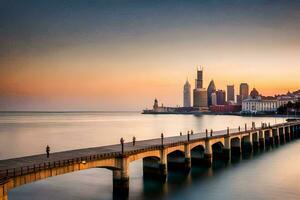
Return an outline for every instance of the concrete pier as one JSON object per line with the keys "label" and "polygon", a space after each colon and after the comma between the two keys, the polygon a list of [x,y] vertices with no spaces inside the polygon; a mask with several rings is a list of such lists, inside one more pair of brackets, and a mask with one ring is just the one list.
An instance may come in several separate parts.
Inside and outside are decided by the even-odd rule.
{"label": "concrete pier", "polygon": [[113,193],[114,197],[123,197],[120,199],[127,199],[129,191],[129,166],[131,162],[141,159],[143,160],[143,174],[145,178],[149,177],[167,181],[168,170],[172,170],[175,172],[189,173],[191,167],[199,164],[210,168],[215,161],[224,161],[225,163],[242,154],[254,152],[259,149],[264,150],[266,146],[272,147],[276,144],[284,144],[286,140],[290,141],[300,137],[300,121],[294,121],[270,126],[264,126],[260,128],[252,127],[252,129],[242,131],[238,129],[215,131],[213,135],[209,136],[204,133],[195,133],[188,139],[178,136],[139,141],[138,140],[134,146],[130,143],[124,143],[124,151],[121,151],[121,145],[114,145],[69,151],[50,154],[49,158],[44,154],[0,161],[0,200],[8,200],[8,191],[19,186],[40,180],[59,175],[92,168],[104,168],[112,170],[113,188]]}

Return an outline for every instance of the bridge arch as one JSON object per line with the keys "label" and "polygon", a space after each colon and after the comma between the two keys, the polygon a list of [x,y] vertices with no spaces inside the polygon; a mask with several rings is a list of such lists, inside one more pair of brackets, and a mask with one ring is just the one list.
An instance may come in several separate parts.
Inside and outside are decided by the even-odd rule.
{"label": "bridge arch", "polygon": [[174,150],[176,151],[173,151],[167,155],[167,162],[168,170],[174,171],[182,168],[183,170],[184,168],[186,159],[185,161],[185,153],[183,151],[179,150]]}
{"label": "bridge arch", "polygon": [[212,144],[212,148],[213,160],[221,160],[223,155],[223,151],[224,145],[221,141],[217,141],[219,142],[214,142],[216,143]]}
{"label": "bridge arch", "polygon": [[205,152],[205,146],[200,144],[201,145],[196,146],[191,149],[191,164],[194,165],[200,165],[204,164],[205,160],[204,162]]}

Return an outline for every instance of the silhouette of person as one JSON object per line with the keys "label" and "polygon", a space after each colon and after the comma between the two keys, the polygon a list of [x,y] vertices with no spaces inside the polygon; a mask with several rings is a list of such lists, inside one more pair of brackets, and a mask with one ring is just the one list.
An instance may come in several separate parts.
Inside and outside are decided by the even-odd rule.
{"label": "silhouette of person", "polygon": [[46,148],[47,158],[49,158],[50,152],[50,147],[49,148],[48,144]]}

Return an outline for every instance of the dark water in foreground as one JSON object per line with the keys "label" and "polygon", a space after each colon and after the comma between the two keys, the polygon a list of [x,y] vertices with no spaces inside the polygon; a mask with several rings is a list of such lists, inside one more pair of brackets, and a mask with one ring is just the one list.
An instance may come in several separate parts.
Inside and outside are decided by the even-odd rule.
{"label": "dark water in foreground", "polygon": [[[256,155],[249,159],[242,159],[237,163],[206,169],[193,167],[189,175],[174,173],[169,173],[168,179],[165,184],[148,180],[143,180],[142,173],[142,162],[138,160],[130,164],[130,184],[129,199],[170,199],[174,200],[189,199],[227,200],[236,199],[300,199],[300,158],[299,154],[300,146],[300,139]],[[22,155],[26,152],[34,154],[39,152],[38,142],[50,140],[54,143],[51,145],[60,149],[72,147],[79,147],[93,145],[88,137],[98,138],[104,137],[103,131],[110,131],[112,138],[118,138],[122,134],[136,127],[146,135],[138,135],[139,138],[148,138],[162,131],[171,133],[176,128],[178,132],[192,129],[196,131],[209,127],[220,129],[228,124],[235,126],[245,124],[255,120],[258,124],[262,121],[274,123],[275,118],[246,118],[234,116],[142,116],[138,114],[115,114],[106,116],[105,115],[64,116],[60,115],[54,116],[0,116],[0,149],[2,157],[17,157]],[[103,199],[112,199],[112,176],[111,171],[104,169],[91,169],[83,171],[76,172],[47,179],[13,189],[9,194],[9,199],[22,200],[52,199],[63,200],[79,199],[83,200],[90,199],[98,200]],[[80,146],[77,140],[81,133],[82,139]],[[13,145],[6,145],[4,150],[4,143],[9,143],[11,140]],[[60,140],[51,138],[59,136]],[[29,133],[30,137],[22,136]],[[280,118],[276,122],[283,122]],[[75,137],[72,137],[72,130]],[[106,144],[106,140],[101,143]],[[66,143],[64,148],[62,143]],[[132,135],[128,134],[128,138]]]}

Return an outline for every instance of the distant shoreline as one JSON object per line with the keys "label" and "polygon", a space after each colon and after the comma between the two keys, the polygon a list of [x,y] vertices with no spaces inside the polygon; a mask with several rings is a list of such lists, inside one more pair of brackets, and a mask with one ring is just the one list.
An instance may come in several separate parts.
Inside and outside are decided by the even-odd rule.
{"label": "distant shoreline", "polygon": [[0,113],[140,113],[140,111],[0,111]]}

